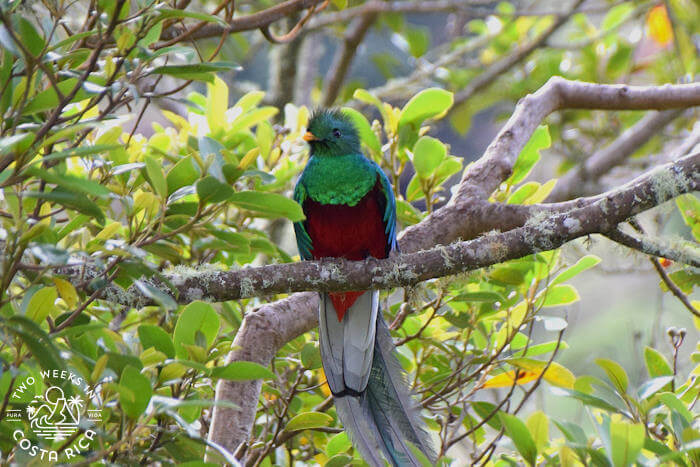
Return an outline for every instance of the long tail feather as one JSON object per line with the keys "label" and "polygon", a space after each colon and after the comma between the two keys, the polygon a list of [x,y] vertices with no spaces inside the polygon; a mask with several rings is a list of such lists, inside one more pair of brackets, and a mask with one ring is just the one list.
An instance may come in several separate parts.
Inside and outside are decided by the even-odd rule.
{"label": "long tail feather", "polygon": [[406,441],[411,443],[422,452],[432,461],[436,461],[436,456],[424,423],[421,419],[418,406],[412,398],[404,373],[394,353],[394,345],[387,325],[381,314],[377,320],[377,326],[375,348],[372,369],[367,390],[370,406],[387,451],[391,451],[394,465],[420,465]]}
{"label": "long tail feather", "polygon": [[387,325],[378,309],[378,292],[367,292],[350,308],[342,321],[338,321],[331,300],[322,293],[320,311],[320,344],[325,373],[335,401],[336,411],[354,445],[366,461],[374,467],[384,467],[385,463],[381,458],[381,452],[392,466],[417,466],[421,465],[411,448],[412,444],[434,462],[435,456],[429,437],[416,405],[412,398],[402,370],[394,353],[394,345]]}
{"label": "long tail feather", "polygon": [[347,395],[338,397],[334,397],[335,408],[339,418],[342,422],[346,432],[352,441],[353,445],[359,452],[368,464],[374,467],[384,467],[386,463],[382,460],[380,452],[383,451],[382,437],[374,421],[366,395],[358,396]]}

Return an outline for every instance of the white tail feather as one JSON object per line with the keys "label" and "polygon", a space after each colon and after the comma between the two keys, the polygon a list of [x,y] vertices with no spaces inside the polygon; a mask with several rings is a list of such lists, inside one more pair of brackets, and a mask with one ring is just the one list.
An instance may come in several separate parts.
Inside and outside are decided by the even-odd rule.
{"label": "white tail feather", "polygon": [[325,375],[330,388],[333,393],[340,393],[345,389],[345,385],[343,377],[343,348],[344,332],[342,323],[338,321],[335,310],[329,296],[323,292],[320,297],[319,322],[319,337],[320,349]]}
{"label": "white tail feather", "polygon": [[379,291],[372,291],[362,294],[347,311],[343,320],[344,328],[344,339],[343,343],[344,349],[343,359],[344,371],[343,375],[346,387],[358,392],[364,391],[367,385],[372,364],[375,338],[377,313],[379,306]]}

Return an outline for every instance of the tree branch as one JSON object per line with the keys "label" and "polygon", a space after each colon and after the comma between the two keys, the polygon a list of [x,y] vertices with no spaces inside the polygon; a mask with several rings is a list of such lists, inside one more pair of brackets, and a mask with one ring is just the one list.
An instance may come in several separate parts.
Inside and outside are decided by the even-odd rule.
{"label": "tree branch", "polygon": [[298,11],[312,7],[323,1],[321,0],[288,0],[279,4],[261,11],[245,16],[234,18],[226,25],[208,23],[202,26],[197,25],[192,28],[198,28],[191,32],[178,30],[178,28],[172,27],[162,33],[161,38],[163,42],[158,44],[157,48],[173,45],[175,39],[184,36],[181,40],[187,39],[192,40],[215,37],[238,32],[264,28],[284,17]]}
{"label": "tree branch", "polygon": [[571,81],[558,77],[553,77],[535,93],[527,96],[519,102],[513,114],[487,149],[482,157],[468,168],[464,173],[457,192],[453,195],[453,200],[476,198],[486,199],[511,174],[513,166],[521,150],[539,124],[551,113],[557,110],[566,109],[636,110],[685,108],[700,105],[700,83],[674,85],[652,86],[605,85]]}
{"label": "tree branch", "polygon": [[641,237],[627,233],[618,228],[604,234],[611,240],[623,245],[651,256],[666,258],[677,262],[695,267],[700,269],[700,252],[695,245],[687,244],[687,242],[675,242],[671,243],[658,241],[650,237]]}
{"label": "tree branch", "polygon": [[327,107],[333,105],[338,96],[343,82],[346,76],[359,45],[361,43],[369,29],[376,19],[377,13],[367,13],[354,21],[348,28],[343,38],[343,42],[336,52],[333,62],[324,81],[326,83],[324,87],[322,105]]}
{"label": "tree branch", "polygon": [[681,114],[681,110],[671,110],[662,112],[651,112],[645,116],[634,125],[627,130],[608,146],[596,152],[580,165],[570,170],[558,180],[555,187],[547,199],[548,202],[561,201],[584,195],[584,187],[586,182],[597,179],[622,163],[641,146],[647,142],[668,124]]}
{"label": "tree branch", "polygon": [[[469,271],[544,250],[551,250],[577,238],[595,233],[606,233],[630,217],[681,194],[700,189],[700,152],[654,169],[624,186],[582,201],[582,206],[564,212],[541,205],[528,206],[529,215],[523,226],[501,233],[490,234],[471,240],[414,252],[405,253],[385,259],[369,258],[363,261],[328,258],[320,260],[268,265],[231,271],[216,271],[189,277],[173,276],[169,278],[178,291],[177,302],[186,303],[201,299],[218,302],[253,297],[305,291],[317,291],[322,292],[379,289],[410,286],[426,280]],[[135,288],[127,295],[135,295]]]}
{"label": "tree branch", "polygon": [[700,311],[695,308],[688,298],[673,281],[666,272],[656,257],[649,257],[650,261],[662,280],[676,298],[694,315],[700,319]]}

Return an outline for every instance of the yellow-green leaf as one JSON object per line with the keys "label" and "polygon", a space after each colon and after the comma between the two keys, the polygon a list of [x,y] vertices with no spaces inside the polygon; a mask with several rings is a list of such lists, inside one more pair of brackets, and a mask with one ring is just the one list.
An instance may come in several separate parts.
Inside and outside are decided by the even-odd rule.
{"label": "yellow-green leaf", "polygon": [[52,278],[52,279],[56,287],[58,294],[68,306],[68,307],[72,308],[76,306],[78,301],[78,295],[74,287],[71,283],[66,280],[56,277]]}
{"label": "yellow-green leaf", "polygon": [[31,297],[27,306],[26,312],[26,316],[35,322],[40,323],[47,317],[54,308],[54,303],[57,297],[57,291],[55,287],[44,287],[36,292]]}
{"label": "yellow-green leaf", "polygon": [[295,431],[330,426],[333,422],[333,418],[328,414],[320,412],[305,412],[297,415],[290,420],[285,427],[285,431]]}

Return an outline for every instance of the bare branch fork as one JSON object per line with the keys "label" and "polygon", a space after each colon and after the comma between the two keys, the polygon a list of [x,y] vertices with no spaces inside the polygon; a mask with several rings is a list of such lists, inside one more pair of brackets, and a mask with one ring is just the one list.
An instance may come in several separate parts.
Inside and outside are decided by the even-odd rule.
{"label": "bare branch fork", "polygon": [[[698,155],[693,155],[661,168],[619,189],[588,200],[581,199],[550,205],[538,217],[523,209],[488,203],[488,197],[510,174],[518,155],[538,125],[552,112],[566,108],[620,110],[666,110],[700,105],[700,84],[672,85],[657,87],[636,87],[621,85],[602,85],[570,81],[557,77],[551,79],[537,92],[521,100],[510,118],[479,161],[467,167],[457,190],[448,204],[437,210],[422,222],[403,231],[400,238],[401,251],[411,253],[457,240],[475,238],[481,233],[497,228],[510,231],[477,239],[476,243],[465,242],[454,246],[455,251],[447,255],[453,263],[472,261],[475,268],[487,264],[483,257],[491,255],[500,257],[499,261],[548,248],[555,248],[566,241],[561,236],[565,229],[572,236],[582,232],[610,232],[627,217],[650,208],[683,192],[698,189]],[[314,328],[317,324],[317,293],[302,292],[263,306],[246,315],[233,343],[233,348],[226,361],[250,361],[268,365],[280,347],[290,340]],[[221,380],[217,383],[216,400],[232,401],[238,408],[215,407],[208,438],[232,451],[248,440],[254,422],[262,381],[237,382]],[[318,284],[334,281],[332,275],[326,278],[314,276]],[[635,204],[634,194],[645,194],[644,201]],[[323,267],[308,266],[315,269],[308,274],[319,274]],[[615,217],[609,217],[615,205]],[[513,249],[509,251],[508,240]]]}

